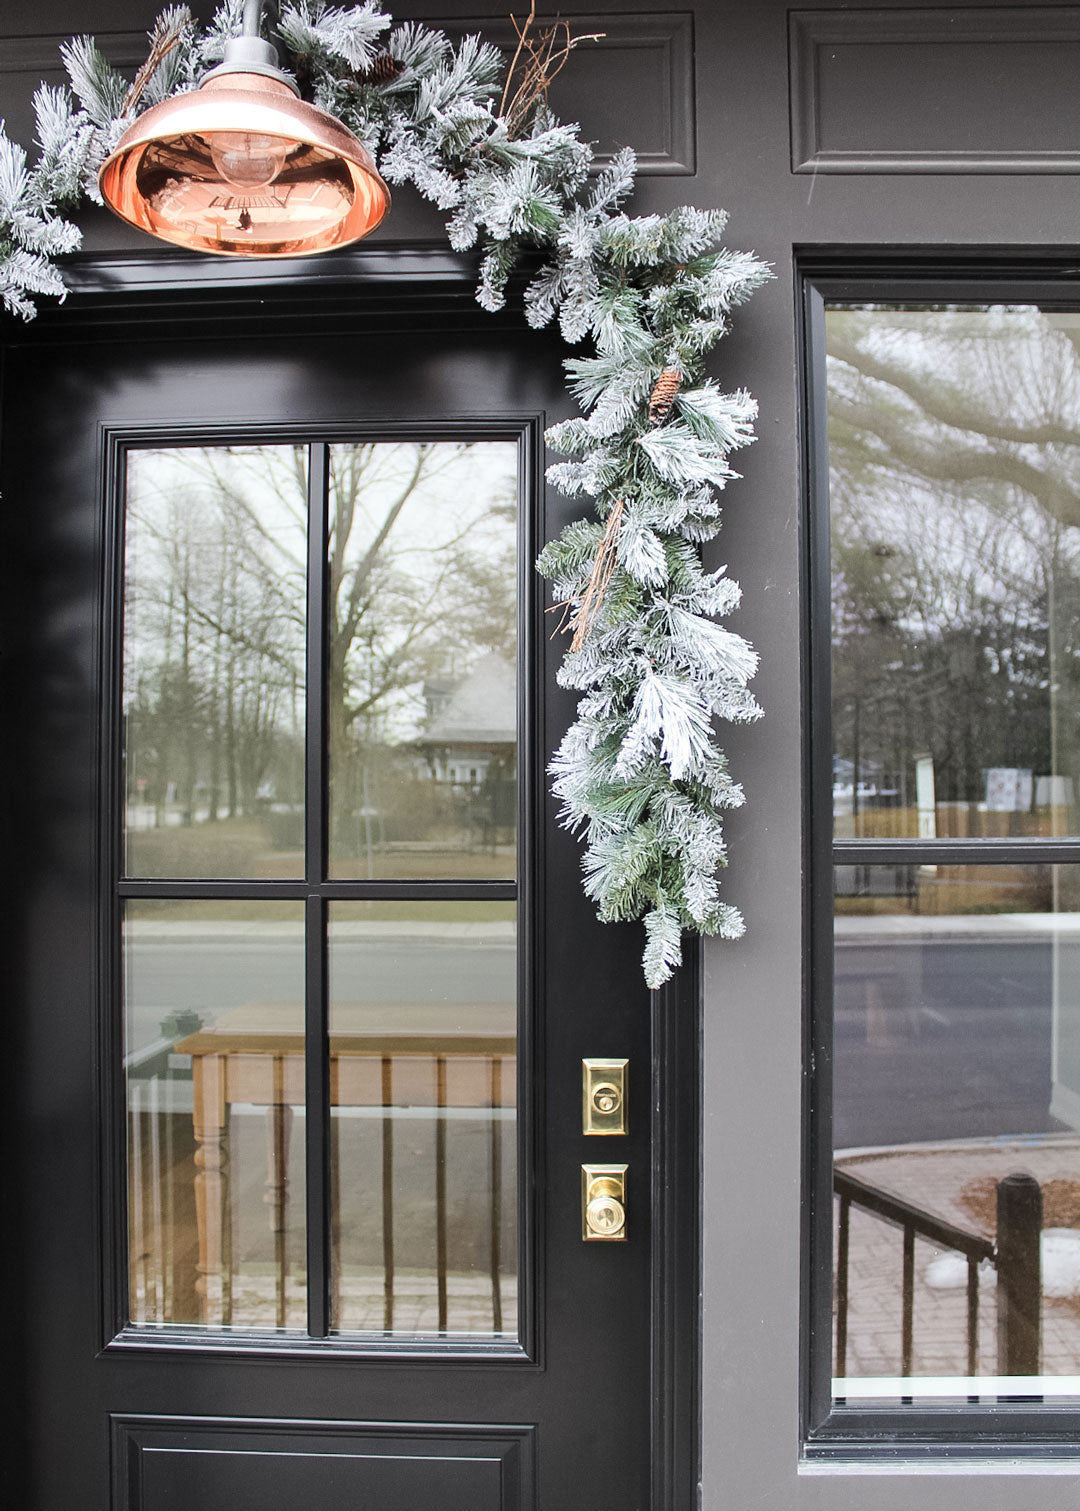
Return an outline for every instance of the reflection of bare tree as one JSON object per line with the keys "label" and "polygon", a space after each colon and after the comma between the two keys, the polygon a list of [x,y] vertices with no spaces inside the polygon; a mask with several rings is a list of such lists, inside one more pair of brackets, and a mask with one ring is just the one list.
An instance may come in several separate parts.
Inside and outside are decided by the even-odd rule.
{"label": "reflection of bare tree", "polygon": [[[125,684],[129,798],[185,823],[252,817],[274,809],[281,843],[295,848],[303,790],[307,492],[306,447],[202,448],[133,454],[129,471]],[[410,442],[333,447],[329,574],[327,719],[332,755],[346,809],[360,803],[365,752],[413,742],[424,725],[423,683],[454,660],[461,671],[494,646],[513,649],[516,596],[513,468],[484,466],[481,445]]]}
{"label": "reflection of bare tree", "polygon": [[1002,766],[1080,777],[1080,424],[1080,333],[1074,318],[1025,310],[835,310],[828,317],[829,409],[834,589],[834,711],[839,757],[871,786],[893,790],[898,807],[911,805],[914,759],[921,754],[933,755],[939,801],[974,802],[982,796],[987,767]]}
{"label": "reflection of bare tree", "polygon": [[[254,813],[265,782],[287,791],[296,789],[301,752],[304,621],[304,456],[287,447],[260,454],[205,450],[137,455],[130,468],[128,526],[128,612],[125,641],[129,771],[129,789],[138,782],[140,797],[161,807],[171,795],[190,825],[198,807],[208,821]],[[275,492],[271,526],[259,506],[259,490],[271,481]]]}
{"label": "reflection of bare tree", "polygon": [[[512,469],[484,465],[484,447],[462,443],[374,443],[334,449],[332,470],[330,568],[330,649],[328,711],[335,845],[347,854],[370,844],[370,824],[357,819],[397,808],[399,826],[407,809],[429,833],[434,820],[428,783],[419,782],[415,744],[430,713],[424,690],[440,677],[462,677],[488,650],[499,649],[513,659],[516,636],[516,489]],[[409,521],[399,518],[411,500]]]}

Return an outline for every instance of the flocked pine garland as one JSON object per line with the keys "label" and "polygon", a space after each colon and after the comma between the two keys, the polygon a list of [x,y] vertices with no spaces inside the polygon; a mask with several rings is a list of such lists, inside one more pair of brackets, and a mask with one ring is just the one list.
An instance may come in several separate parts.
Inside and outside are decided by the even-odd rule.
{"label": "flocked pine garland", "polygon": [[[525,251],[544,258],[524,293],[527,321],[538,328],[557,318],[565,341],[590,345],[564,365],[584,416],[551,427],[546,442],[571,459],[548,468],[547,478],[564,494],[591,496],[597,517],[569,524],[538,558],[574,637],[557,679],[582,693],[578,713],[549,766],[566,826],[585,835],[584,887],[603,920],[645,919],[644,973],[651,988],[666,982],[680,961],[682,929],[732,938],[743,932],[741,913],[718,897],[717,869],[724,863],[723,813],[744,800],[712,735],[712,717],[743,723],[761,714],[747,686],[758,659],[745,640],[712,621],[736,607],[741,592],[723,569],[704,572],[698,547],[720,529],[718,493],[733,476],[728,454],[750,441],[757,407],[747,392],[724,393],[704,373],[705,357],[727,329],[728,314],[771,275],[753,255],[717,247],[727,216],[690,207],[633,219],[619,209],[633,187],[635,155],[625,148],[591,181],[592,149],[549,112],[543,92],[523,112],[520,99],[502,116],[494,98],[504,66],[499,50],[471,36],[453,46],[441,32],[410,22],[395,25],[374,0],[349,8],[298,0],[283,5],[273,36],[306,96],[344,122],[368,146],[388,182],[410,183],[449,215],[448,234],[453,249],[482,248],[477,300],[491,312],[503,307],[508,278]],[[151,57],[133,85],[112,68],[89,37],[74,38],[61,49],[72,89],[41,86],[34,99],[39,155],[34,163],[0,130],[0,293],[8,310],[30,319],[36,294],[65,296],[55,258],[78,247],[81,233],[63,215],[87,198],[98,202],[97,169],[138,112],[194,86],[240,28],[242,0],[228,0],[203,28],[180,6],[164,11],[151,35]]]}

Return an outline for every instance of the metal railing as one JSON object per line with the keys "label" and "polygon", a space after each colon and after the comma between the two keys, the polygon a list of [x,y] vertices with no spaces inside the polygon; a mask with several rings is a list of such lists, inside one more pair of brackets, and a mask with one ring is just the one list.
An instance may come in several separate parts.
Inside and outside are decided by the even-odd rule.
{"label": "metal railing", "polygon": [[[329,1139],[331,1193],[330,1307],[337,1329],[352,1331],[347,1276],[356,1268],[342,1229],[343,1206],[350,1191],[350,1169],[342,1148],[342,1114],[357,1114],[376,1125],[365,1159],[366,1212],[381,1253],[379,1316],[359,1324],[361,1332],[408,1332],[418,1296],[430,1294],[431,1321],[421,1330],[502,1335],[516,1312],[511,1232],[516,1211],[513,1187],[516,1058],[510,1038],[455,1053],[452,1038],[444,1049],[376,1039],[360,1052],[332,1053],[333,1108]],[[164,1039],[127,1063],[131,1320],[136,1325],[297,1326],[306,1288],[304,1275],[290,1276],[289,1164],[294,1105],[302,1098],[302,1057],[280,1053],[207,1055],[191,1069]],[[235,1230],[243,1207],[249,1239],[257,1203],[265,1207],[272,1290],[259,1304],[259,1319],[242,1321],[234,1293],[243,1276]],[[261,1162],[249,1133],[243,1170],[230,1147],[230,1079],[240,1081],[235,1097],[244,1112],[261,1113],[266,1124]],[[415,1134],[425,1125],[421,1163]],[[200,1077],[212,1085],[212,1096],[199,1089]],[[456,1132],[459,1127],[469,1142],[468,1156]],[[402,1117],[407,1135],[401,1159]]]}
{"label": "metal railing", "polygon": [[997,1374],[1013,1376],[1039,1374],[1041,1296],[1040,1257],[1042,1203],[1039,1183],[1029,1174],[1012,1174],[997,1183],[997,1242],[954,1225],[843,1170],[834,1169],[834,1191],[839,1203],[836,1267],[836,1330],[835,1375],[847,1376],[851,1207],[857,1207],[902,1230],[901,1327],[901,1377],[912,1376],[914,1344],[915,1245],[916,1237],[965,1256],[967,1266],[966,1293],[967,1375],[976,1376],[978,1365],[979,1266],[986,1261],[997,1271]]}

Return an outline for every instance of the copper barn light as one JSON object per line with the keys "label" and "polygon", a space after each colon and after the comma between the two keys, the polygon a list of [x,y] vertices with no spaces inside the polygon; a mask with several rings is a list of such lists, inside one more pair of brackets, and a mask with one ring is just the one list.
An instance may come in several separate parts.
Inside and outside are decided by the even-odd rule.
{"label": "copper barn light", "polygon": [[[224,61],[207,75],[199,88],[156,105],[135,120],[99,172],[102,197],[120,217],[157,238],[188,248],[234,256],[294,256],[324,251],[360,239],[377,227],[389,208],[390,194],[366,149],[337,119],[299,98],[294,81],[278,67],[276,48],[256,35],[244,35],[228,42]],[[252,6],[254,25],[245,12],[245,25],[257,31],[259,8]]]}

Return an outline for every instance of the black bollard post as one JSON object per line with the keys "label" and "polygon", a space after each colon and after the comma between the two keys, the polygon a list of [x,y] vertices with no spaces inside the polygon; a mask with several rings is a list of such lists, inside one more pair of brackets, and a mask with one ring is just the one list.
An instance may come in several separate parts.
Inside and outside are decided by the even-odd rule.
{"label": "black bollard post", "polygon": [[1040,1370],[1041,1278],[1040,1249],[1042,1221],[1042,1194],[1038,1181],[1031,1175],[1016,1172],[997,1183],[997,1282],[998,1374],[1013,1376],[1037,1376]]}

